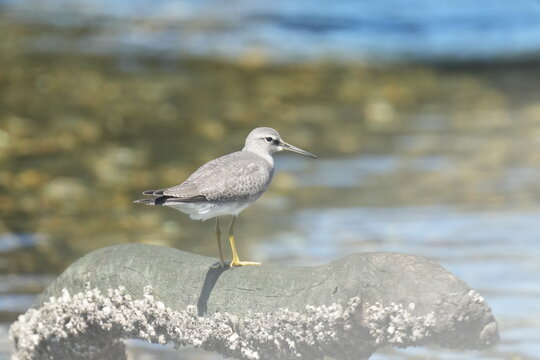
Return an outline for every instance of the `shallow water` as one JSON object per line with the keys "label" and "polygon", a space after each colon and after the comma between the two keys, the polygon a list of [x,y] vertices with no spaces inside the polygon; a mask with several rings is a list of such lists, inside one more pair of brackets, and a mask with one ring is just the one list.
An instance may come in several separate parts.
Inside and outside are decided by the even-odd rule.
{"label": "shallow water", "polygon": [[[320,62],[320,55],[309,53],[309,61],[292,64],[271,65],[241,56],[238,62],[205,58],[180,59],[161,53],[158,61],[124,55],[152,43],[161,46],[154,36],[161,32],[148,30],[148,37],[133,36],[138,42],[118,42],[132,26],[116,28],[116,38],[110,39],[111,19],[95,24],[102,8],[80,14],[80,7],[69,9],[50,1],[49,14],[28,10],[29,1],[3,1],[0,38],[0,260],[0,358],[8,357],[7,327],[66,266],[90,250],[117,243],[139,242],[172,246],[214,257],[213,223],[192,221],[173,210],[132,205],[143,189],[174,185],[206,160],[241,148],[246,134],[257,125],[277,127],[287,141],[320,155],[318,161],[289,154],[276,154],[277,174],[269,191],[240,217],[236,229],[241,257],[286,265],[317,265],[355,252],[396,251],[430,257],[480,291],[492,307],[500,326],[501,344],[483,352],[456,353],[439,349],[388,350],[373,359],[536,359],[540,351],[540,233],[540,89],[538,68],[484,67],[435,68],[422,66],[372,67],[351,62]],[[362,33],[356,25],[341,21],[349,6],[359,6],[346,1],[325,19],[315,11],[301,18],[293,6],[248,7],[240,14],[269,34],[282,31],[300,34],[297,40],[313,50],[317,25],[328,44],[346,33]],[[136,359],[176,358],[179,352],[130,341],[130,351]],[[426,14],[412,14],[403,21],[418,24],[435,37],[462,23],[451,21],[426,26]],[[507,10],[506,3],[495,1],[470,5],[458,11],[472,13],[469,26],[484,16],[477,7],[501,14]],[[524,21],[503,35],[523,37],[528,50],[535,48],[537,26]],[[535,15],[536,4],[519,1],[506,19],[511,23]],[[377,17],[361,31],[378,31],[383,52],[396,28],[381,26]],[[187,23],[209,10],[209,1],[170,14],[173,19],[184,14]],[[126,2],[119,1],[112,10],[113,17],[137,18],[144,9],[144,1],[126,13]],[[218,359],[215,355],[191,350],[179,351],[185,359]],[[366,9],[365,16],[392,8],[395,2],[387,1]],[[440,2],[426,13],[454,18],[444,10],[451,2]],[[459,43],[468,58],[485,56],[484,50]],[[213,51],[222,34],[207,37],[203,55]],[[493,27],[490,21],[479,27],[465,26],[469,34]],[[154,9],[159,14],[170,2],[162,1]],[[492,47],[501,54],[510,54],[514,49]],[[427,59],[438,54],[422,54],[417,47],[415,55]],[[112,45],[107,52],[88,45]],[[259,35],[264,46],[274,46],[271,40]],[[334,18],[346,27],[332,29]],[[440,43],[445,51],[452,51],[452,45]]]}

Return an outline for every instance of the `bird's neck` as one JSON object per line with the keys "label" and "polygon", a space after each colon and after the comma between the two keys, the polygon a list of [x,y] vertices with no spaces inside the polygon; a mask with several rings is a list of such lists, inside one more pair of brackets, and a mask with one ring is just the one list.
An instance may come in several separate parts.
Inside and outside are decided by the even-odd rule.
{"label": "bird's neck", "polygon": [[273,156],[264,151],[261,151],[257,149],[253,149],[244,147],[242,150],[243,151],[250,152],[255,154],[267,161],[271,168],[272,167],[274,166],[274,161]]}

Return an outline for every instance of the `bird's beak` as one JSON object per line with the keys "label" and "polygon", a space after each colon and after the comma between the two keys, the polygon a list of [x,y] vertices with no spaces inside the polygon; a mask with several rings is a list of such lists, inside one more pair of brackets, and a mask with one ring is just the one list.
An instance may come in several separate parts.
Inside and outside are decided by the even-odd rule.
{"label": "bird's beak", "polygon": [[287,143],[282,140],[281,139],[280,146],[281,146],[283,150],[287,150],[290,151],[295,152],[302,155],[313,158],[317,158],[317,156],[311,153],[306,151]]}

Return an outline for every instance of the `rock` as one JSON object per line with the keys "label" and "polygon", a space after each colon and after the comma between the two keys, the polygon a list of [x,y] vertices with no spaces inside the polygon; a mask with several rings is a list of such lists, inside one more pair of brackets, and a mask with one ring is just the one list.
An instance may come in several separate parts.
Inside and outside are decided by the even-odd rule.
{"label": "rock", "polygon": [[421,257],[394,253],[368,253],[351,255],[328,264],[314,267],[253,266],[234,268],[213,268],[216,259],[195,255],[170,248],[137,244],[126,244],[99,249],[78,260],[56,279],[29,310],[12,325],[10,332],[16,346],[18,359],[72,358],[87,359],[125,358],[123,339],[136,338],[155,343],[172,343],[178,346],[189,345],[241,359],[321,359],[326,356],[342,359],[366,359],[379,348],[387,346],[403,347],[425,345],[437,345],[454,349],[484,349],[498,341],[497,324],[489,307],[481,296],[462,281],[432,261]]}

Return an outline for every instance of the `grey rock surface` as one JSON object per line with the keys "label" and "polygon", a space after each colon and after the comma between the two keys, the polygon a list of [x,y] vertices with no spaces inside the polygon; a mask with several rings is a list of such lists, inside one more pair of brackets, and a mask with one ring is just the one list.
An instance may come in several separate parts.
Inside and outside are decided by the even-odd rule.
{"label": "grey rock surface", "polygon": [[169,248],[137,244],[126,244],[99,249],[83,257],[66,269],[37,300],[33,307],[13,324],[10,332],[16,346],[18,359],[125,359],[123,339],[136,338],[156,343],[172,343],[177,346],[190,345],[240,359],[321,359],[326,356],[342,359],[366,359],[379,348],[386,346],[403,347],[425,345],[436,345],[459,350],[487,348],[498,341],[497,324],[489,307],[481,296],[462,281],[432,261],[421,257],[394,253],[368,253],[352,255],[324,265],[313,267],[286,267],[266,265],[258,267],[213,268],[217,260]]}

